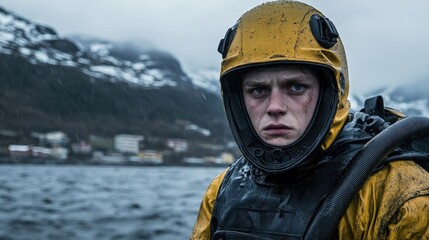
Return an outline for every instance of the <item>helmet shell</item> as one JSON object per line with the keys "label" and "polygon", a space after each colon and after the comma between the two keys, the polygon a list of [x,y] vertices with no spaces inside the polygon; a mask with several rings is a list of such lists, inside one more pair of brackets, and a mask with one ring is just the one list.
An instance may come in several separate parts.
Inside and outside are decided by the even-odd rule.
{"label": "helmet shell", "polygon": [[[218,49],[223,55],[220,77],[225,108],[229,122],[235,138],[244,155],[253,163],[263,171],[278,173],[287,172],[304,165],[315,153],[328,148],[338,135],[348,116],[350,107],[347,99],[349,87],[347,63],[344,47],[334,26],[321,12],[310,6],[296,1],[276,1],[260,5],[247,12],[238,20],[236,25],[229,29],[225,37],[221,42]],[[263,143],[249,125],[247,113],[243,113],[244,105],[241,95],[241,77],[245,71],[259,67],[289,65],[293,64],[300,65],[316,69],[318,70],[323,81],[323,89],[320,95],[318,107],[310,124],[316,126],[309,126],[303,137],[294,144],[280,149]],[[279,156],[279,152],[288,156],[274,162],[270,160],[273,156]],[[304,143],[305,148],[294,149],[293,147]],[[267,151],[277,153],[266,155]],[[326,121],[322,124],[318,121]]]}

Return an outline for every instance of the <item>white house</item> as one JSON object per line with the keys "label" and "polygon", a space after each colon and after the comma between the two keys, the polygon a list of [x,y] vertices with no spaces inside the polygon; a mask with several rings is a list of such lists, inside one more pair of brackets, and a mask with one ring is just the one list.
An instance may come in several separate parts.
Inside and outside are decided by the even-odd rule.
{"label": "white house", "polygon": [[35,132],[31,133],[32,138],[33,137],[39,139],[39,142],[44,145],[44,144],[55,145],[65,146],[66,145],[69,143],[69,139],[67,135],[63,132],[59,131],[54,131],[56,132],[40,133]]}
{"label": "white house", "polygon": [[144,141],[144,137],[140,135],[119,134],[114,137],[114,147],[116,151],[124,153],[130,153],[137,154],[140,152],[139,145],[140,141]]}
{"label": "white house", "polygon": [[167,146],[172,149],[176,152],[187,152],[188,150],[188,142],[186,140],[180,139],[167,139]]}

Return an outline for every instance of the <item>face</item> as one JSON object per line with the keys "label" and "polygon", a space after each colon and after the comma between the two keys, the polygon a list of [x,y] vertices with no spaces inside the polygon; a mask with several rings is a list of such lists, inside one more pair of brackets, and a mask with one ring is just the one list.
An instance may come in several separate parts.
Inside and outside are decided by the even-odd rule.
{"label": "face", "polygon": [[242,86],[245,105],[253,127],[260,138],[268,144],[276,146],[285,146],[294,142],[303,135],[313,116],[318,100],[320,86],[317,76],[312,70],[301,67],[283,67],[281,68],[273,68],[259,69],[248,72],[243,77],[243,82]]}

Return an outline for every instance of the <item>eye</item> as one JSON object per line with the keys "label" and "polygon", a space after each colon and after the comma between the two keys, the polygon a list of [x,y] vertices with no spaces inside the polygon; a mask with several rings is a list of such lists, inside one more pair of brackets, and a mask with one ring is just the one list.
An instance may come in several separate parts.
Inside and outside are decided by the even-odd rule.
{"label": "eye", "polygon": [[308,87],[302,84],[294,84],[289,88],[290,90],[290,92],[298,94],[299,93],[301,93]]}
{"label": "eye", "polygon": [[256,86],[258,87],[253,87],[248,89],[247,92],[253,97],[257,98],[262,97],[268,94],[269,94],[270,90],[269,88],[262,86]]}
{"label": "eye", "polygon": [[299,84],[295,84],[294,86],[293,84],[293,89],[297,91],[299,91],[303,89],[304,87],[304,86]]}

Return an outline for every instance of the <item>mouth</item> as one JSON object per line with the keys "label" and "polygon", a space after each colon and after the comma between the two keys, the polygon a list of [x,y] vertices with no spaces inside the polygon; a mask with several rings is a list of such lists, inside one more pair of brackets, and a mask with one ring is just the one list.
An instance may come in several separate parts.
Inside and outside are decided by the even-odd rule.
{"label": "mouth", "polygon": [[262,129],[264,132],[269,135],[285,135],[289,133],[292,129],[291,127],[281,124],[271,124]]}

